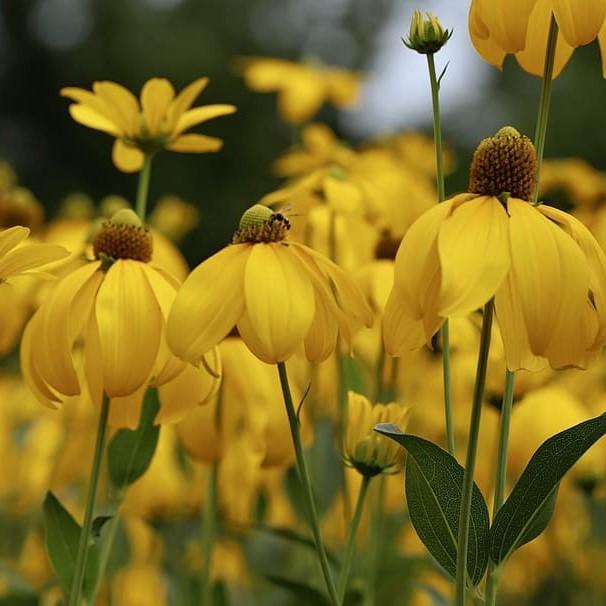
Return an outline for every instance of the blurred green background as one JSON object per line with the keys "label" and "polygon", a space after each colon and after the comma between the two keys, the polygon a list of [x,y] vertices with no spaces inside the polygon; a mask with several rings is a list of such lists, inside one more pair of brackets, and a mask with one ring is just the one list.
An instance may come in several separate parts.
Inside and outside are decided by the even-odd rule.
{"label": "blurred green background", "polygon": [[[444,134],[459,158],[458,171],[448,181],[450,193],[465,188],[468,158],[476,142],[508,123],[533,136],[540,81],[524,73],[509,59],[502,73],[483,64],[473,51],[466,28],[468,2],[447,0],[116,0],[8,0],[0,4],[0,156],[14,165],[20,181],[43,201],[51,217],[63,196],[79,189],[98,199],[113,192],[133,198],[137,176],[120,174],[110,160],[111,138],[73,123],[67,111],[68,102],[57,94],[62,85],[89,87],[94,80],[111,79],[137,92],[148,77],[165,76],[179,88],[203,74],[212,81],[197,103],[234,103],[239,113],[204,125],[203,132],[224,138],[225,146],[221,153],[204,155],[162,154],[155,162],[151,187],[152,200],[168,192],[179,195],[200,207],[202,218],[199,227],[184,243],[186,257],[195,264],[229,240],[241,211],[277,185],[271,174],[271,162],[292,142],[292,131],[277,117],[275,95],[250,93],[234,70],[234,60],[241,55],[276,56],[295,60],[311,56],[368,73],[368,87],[359,110],[346,117],[326,107],[318,117],[355,145],[370,137],[392,131],[416,129],[431,132],[429,96],[424,58],[409,51],[401,43],[414,8],[436,11],[446,27],[455,27],[455,36],[437,58],[440,65],[451,62],[443,86]],[[579,156],[604,169],[606,138],[603,134],[604,87],[596,44],[577,50],[563,75],[555,82],[552,119],[547,142],[547,157]]]}

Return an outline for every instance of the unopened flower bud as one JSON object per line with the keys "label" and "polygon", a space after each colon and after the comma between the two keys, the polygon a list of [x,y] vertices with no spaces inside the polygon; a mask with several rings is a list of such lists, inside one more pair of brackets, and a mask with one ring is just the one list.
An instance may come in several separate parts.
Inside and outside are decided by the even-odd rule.
{"label": "unopened flower bud", "polygon": [[448,41],[452,34],[452,30],[444,29],[436,16],[431,13],[426,13],[424,16],[421,10],[416,9],[412,18],[408,39],[403,41],[407,47],[421,54],[433,54],[439,51]]}

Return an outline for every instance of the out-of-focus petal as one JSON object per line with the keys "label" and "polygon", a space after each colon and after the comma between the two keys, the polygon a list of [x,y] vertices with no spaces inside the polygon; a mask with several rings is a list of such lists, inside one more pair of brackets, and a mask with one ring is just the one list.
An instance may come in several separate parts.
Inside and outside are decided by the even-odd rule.
{"label": "out-of-focus petal", "polygon": [[236,107],[228,104],[216,104],[214,105],[201,106],[189,110],[181,115],[176,124],[174,134],[177,135],[199,124],[220,116],[232,114],[236,111]]}
{"label": "out-of-focus petal", "polygon": [[588,44],[595,39],[603,25],[606,14],[606,0],[600,0],[560,0],[552,0],[554,14],[564,38],[571,46],[575,47]]}
{"label": "out-of-focus petal", "polygon": [[115,166],[120,170],[127,173],[137,172],[142,169],[144,162],[144,154],[138,148],[126,144],[120,139],[116,139],[112,152],[112,158]]}
{"label": "out-of-focus petal", "polygon": [[139,105],[135,96],[126,88],[116,83],[110,81],[94,82],[93,89],[97,96],[105,101],[108,107],[112,107],[115,113],[116,123],[119,127],[122,133],[132,137],[139,129]]}
{"label": "out-of-focus petal", "polygon": [[221,139],[199,134],[186,134],[180,136],[175,140],[167,144],[166,148],[172,151],[186,153],[197,153],[214,152],[220,150],[223,145],[223,141]]}
{"label": "out-of-focus petal", "polygon": [[168,80],[161,78],[152,78],[145,83],[141,92],[141,104],[145,121],[148,131],[151,136],[157,135],[161,129],[162,123],[175,96],[175,93],[172,85]]}

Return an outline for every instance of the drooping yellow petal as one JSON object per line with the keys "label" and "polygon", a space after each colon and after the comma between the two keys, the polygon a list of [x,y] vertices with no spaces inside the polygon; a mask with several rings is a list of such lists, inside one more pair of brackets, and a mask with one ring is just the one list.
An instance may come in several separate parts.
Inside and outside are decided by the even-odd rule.
{"label": "drooping yellow petal", "polygon": [[175,140],[166,145],[166,148],[172,151],[187,153],[198,153],[215,152],[221,149],[223,142],[221,139],[199,134],[186,134],[180,136]]}
{"label": "drooping yellow petal", "polygon": [[529,18],[537,0],[479,0],[478,7],[483,21],[491,35],[502,50],[508,53],[512,53],[523,50],[526,44]]}
{"label": "drooping yellow petal", "polygon": [[[246,333],[254,333],[255,354],[267,363],[286,361],[302,345],[311,325],[315,311],[315,302],[313,286],[305,268],[287,246],[280,244],[257,244],[253,246],[247,261],[244,279],[245,304],[248,322]],[[243,333],[242,338],[249,344]]]}
{"label": "drooping yellow petal", "polygon": [[113,147],[112,158],[115,166],[120,170],[127,173],[138,172],[143,167],[144,159],[144,154],[137,148],[126,144],[120,139],[116,139]]}
{"label": "drooping yellow petal", "polygon": [[[552,0],[538,0],[530,17],[525,48],[516,54],[517,61],[524,70],[539,77],[543,76],[548,35],[552,13]],[[574,50],[559,33],[556,49],[553,77],[557,77],[566,65]]]}
{"label": "drooping yellow petal", "polygon": [[604,78],[606,78],[606,21],[600,30],[598,36],[598,40],[600,49],[602,64],[602,73]]}
{"label": "drooping yellow petal", "polygon": [[464,316],[480,308],[493,296],[503,281],[510,267],[508,217],[504,207],[496,197],[480,197],[463,204],[444,220],[440,228],[438,238],[438,248],[442,275],[439,299],[438,313],[444,317]]}
{"label": "drooping yellow petal", "polygon": [[507,53],[490,37],[490,33],[481,18],[478,7],[478,0],[473,0],[469,14],[469,31],[472,42],[476,50],[485,61],[501,70]]}
{"label": "drooping yellow petal", "polygon": [[73,104],[69,106],[69,113],[75,121],[83,125],[106,133],[117,137],[122,134],[119,128],[111,121],[99,113],[89,106],[80,104]]}
{"label": "drooping yellow petal", "polygon": [[13,249],[27,238],[30,232],[29,228],[19,226],[16,226],[0,231],[0,259],[11,250]]}
{"label": "drooping yellow petal", "polygon": [[40,345],[32,351],[32,359],[44,381],[57,391],[67,396],[80,394],[80,384],[72,357],[72,349],[75,341],[88,321],[94,297],[102,280],[102,273],[96,273],[101,265],[97,262],[88,264],[69,274],[57,284],[38,312],[38,328],[36,332]]}
{"label": "drooping yellow petal", "polygon": [[177,294],[167,322],[167,340],[170,347],[177,356],[194,364],[198,364],[202,356],[221,341],[236,325],[244,309],[244,274],[246,262],[252,246],[244,244],[230,246],[220,251],[195,268],[186,280]]}
{"label": "drooping yellow petal", "polygon": [[197,79],[188,85],[177,94],[170,106],[167,112],[168,127],[168,131],[172,132],[177,122],[180,118],[182,114],[188,110],[207,85],[208,81],[208,77],[203,77]]}
{"label": "drooping yellow petal", "polygon": [[561,282],[560,256],[550,221],[546,218],[529,203],[510,197],[508,204],[510,219],[511,269],[516,291],[518,295],[527,329],[531,349],[534,354],[541,355],[548,348],[558,317],[558,304],[561,294],[561,288],[566,287]]}
{"label": "drooping yellow petal", "polygon": [[565,40],[573,47],[589,44],[595,39],[603,25],[606,14],[606,0],[600,0],[561,0],[553,0],[553,11],[559,27]]}
{"label": "drooping yellow petal", "polygon": [[307,359],[313,362],[321,362],[327,359],[335,350],[337,344],[338,334],[338,324],[330,312],[328,305],[324,297],[316,291],[315,300],[315,312],[312,324],[305,338],[305,350]]}
{"label": "drooping yellow petal", "polygon": [[323,185],[326,201],[332,211],[340,213],[352,213],[361,212],[363,207],[363,193],[360,187],[350,181],[343,180],[327,175],[323,180]]}
{"label": "drooping yellow petal", "polygon": [[142,386],[149,378],[155,363],[159,347],[163,321],[159,306],[138,262],[128,259],[116,261],[108,271],[97,295],[95,310],[101,354],[100,362],[103,374],[103,383],[106,393],[111,397],[129,396]]}
{"label": "drooping yellow petal", "polygon": [[181,115],[177,122],[173,135],[177,135],[199,124],[220,116],[232,114],[236,111],[236,107],[228,104],[216,104],[214,105],[200,106],[187,111]]}
{"label": "drooping yellow petal", "polygon": [[141,92],[141,104],[146,125],[149,135],[154,136],[160,132],[162,122],[166,116],[168,109],[174,98],[175,94],[173,86],[168,80],[161,78],[152,78],[145,83]]}
{"label": "drooping yellow petal", "polygon": [[69,256],[69,252],[62,246],[51,244],[27,244],[12,250],[0,258],[0,278],[4,279],[8,279],[12,276],[32,270]]}
{"label": "drooping yellow petal", "polygon": [[139,132],[139,105],[135,96],[126,88],[116,83],[109,81],[94,82],[93,89],[95,94],[106,102],[107,106],[114,108],[116,116],[118,120],[117,125],[120,129],[122,133],[128,136],[133,136]]}
{"label": "drooping yellow petal", "polygon": [[360,78],[356,75],[347,71],[338,69],[326,69],[324,72],[325,84],[327,88],[327,95],[332,102],[338,107],[343,107],[345,108],[353,106],[359,99],[360,87]]}
{"label": "drooping yellow petal", "polygon": [[425,341],[423,322],[414,316],[409,304],[407,296],[394,285],[386,304],[382,322],[383,343],[388,354],[392,356],[400,356],[408,352],[422,347]]}
{"label": "drooping yellow petal", "polygon": [[324,100],[325,94],[325,89],[321,77],[313,71],[306,69],[302,70],[289,80],[283,84],[283,87],[278,96],[278,109],[280,114],[284,120],[291,124],[299,124],[311,118],[320,108]]}
{"label": "drooping yellow petal", "polygon": [[108,421],[109,425],[116,428],[125,428],[133,430],[137,428],[140,419],[144,396],[147,389],[147,385],[142,385],[137,391],[127,396],[111,398]]}

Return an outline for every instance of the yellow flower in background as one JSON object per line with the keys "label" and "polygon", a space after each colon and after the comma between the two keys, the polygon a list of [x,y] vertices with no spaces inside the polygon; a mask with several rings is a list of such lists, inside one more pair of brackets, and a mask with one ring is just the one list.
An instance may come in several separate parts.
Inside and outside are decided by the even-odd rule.
{"label": "yellow flower in background", "polygon": [[374,431],[374,427],[380,423],[390,423],[396,425],[404,430],[409,413],[409,409],[395,403],[371,405],[367,398],[350,390],[348,394],[347,417],[344,445],[344,451],[346,462],[363,475],[370,477],[383,473],[398,472],[403,462],[400,449],[397,444]]}
{"label": "yellow flower in background", "polygon": [[75,102],[68,108],[74,120],[84,125],[116,137],[112,155],[115,166],[125,172],[137,172],[143,167],[145,154],[152,154],[164,149],[177,152],[194,153],[217,152],[222,146],[221,139],[204,135],[185,132],[193,127],[214,118],[235,112],[236,108],[232,105],[220,104],[192,107],[193,103],[208,83],[208,78],[199,78],[187,86],[177,95],[170,81],[160,78],[152,78],[145,83],[141,91],[139,100],[129,91],[117,83],[106,81],[94,82],[92,91],[73,87],[62,88],[61,94]]}
{"label": "yellow flower in background", "polygon": [[[110,424],[121,426],[137,426],[142,395],[148,385],[157,386],[174,379],[185,369],[185,364],[171,354],[165,341],[165,320],[180,283],[165,271],[150,262],[153,244],[152,238],[133,211],[124,209],[102,226],[93,243],[96,261],[87,263],[68,274],[56,285],[26,327],[21,348],[22,374],[40,403],[56,408],[68,397],[81,394],[83,381],[94,403],[100,403],[103,392],[116,401],[110,409]],[[83,352],[84,382],[73,357],[82,336],[84,339]]]}
{"label": "yellow flower in background", "polygon": [[359,97],[361,79],[359,75],[345,69],[313,63],[298,63],[272,58],[251,57],[241,59],[239,67],[248,87],[257,92],[278,92],[278,111],[284,120],[292,124],[301,124],[313,117],[325,102],[329,102],[340,108],[348,108],[354,105]]}
{"label": "yellow flower in background", "polygon": [[598,38],[602,50],[604,73],[606,78],[606,29],[605,25],[606,11],[606,0],[522,0],[516,3],[509,0],[472,0],[469,16],[469,30],[472,41],[479,54],[489,63],[501,68],[507,54],[514,54],[522,68],[532,74],[539,76],[543,75],[548,32],[552,15],[555,19],[560,29],[554,67],[554,77],[558,75],[565,66],[576,47],[588,44]]}
{"label": "yellow flower in background", "polygon": [[502,335],[507,366],[510,370],[542,368],[547,360],[554,368],[574,366],[585,367],[596,355],[606,340],[606,257],[589,230],[575,218],[558,209],[527,203],[536,185],[536,159],[532,143],[512,128],[504,128],[494,137],[483,141],[474,155],[471,168],[470,191],[477,193],[459,195],[427,212],[412,226],[403,239],[396,258],[394,286],[386,307],[383,326],[386,351],[395,356],[430,342],[446,318],[464,316],[477,310],[494,297],[496,314]]}
{"label": "yellow flower in background", "polygon": [[358,327],[372,324],[372,313],[357,286],[338,266],[319,253],[303,245],[286,239],[290,223],[286,217],[260,205],[255,205],[244,213],[234,237],[234,244],[221,250],[194,269],[181,288],[174,303],[168,320],[167,335],[169,345],[178,357],[197,364],[201,357],[230,333],[235,325],[245,343],[258,358],[267,363],[285,362],[303,346],[309,361],[324,361],[335,349],[340,334],[348,344]]}

